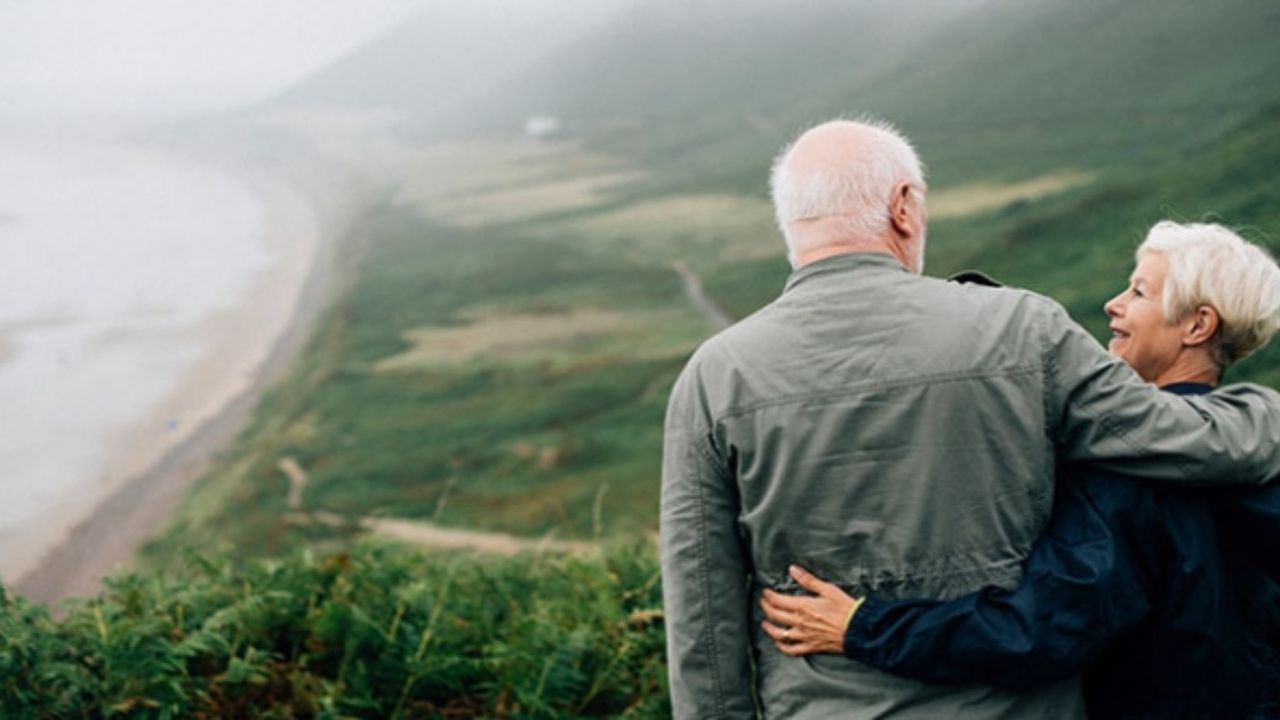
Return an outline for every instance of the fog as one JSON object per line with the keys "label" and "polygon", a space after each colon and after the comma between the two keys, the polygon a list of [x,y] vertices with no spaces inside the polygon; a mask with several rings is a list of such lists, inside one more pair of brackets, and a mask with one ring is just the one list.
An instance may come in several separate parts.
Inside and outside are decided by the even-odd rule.
{"label": "fog", "polygon": [[432,2],[424,0],[366,0],[356,3],[339,0],[140,0],[86,3],[78,0],[8,1],[0,2],[0,116],[42,120],[91,116],[122,118],[172,116],[228,109],[267,98],[397,25],[410,21],[440,27],[439,36],[463,50],[482,36],[501,38],[508,52],[494,62],[522,54],[520,49],[545,47],[578,31],[622,3],[579,0],[510,3],[491,0]]}

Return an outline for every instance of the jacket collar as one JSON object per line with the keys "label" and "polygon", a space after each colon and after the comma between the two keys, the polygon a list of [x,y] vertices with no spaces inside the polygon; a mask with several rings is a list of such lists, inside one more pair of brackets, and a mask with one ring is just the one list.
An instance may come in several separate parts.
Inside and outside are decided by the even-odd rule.
{"label": "jacket collar", "polygon": [[908,272],[905,266],[896,258],[886,253],[874,252],[851,252],[832,256],[808,264],[792,272],[787,281],[783,293],[789,291],[798,285],[816,276],[854,271],[860,269],[888,269]]}
{"label": "jacket collar", "polygon": [[1212,385],[1202,383],[1190,382],[1176,382],[1161,386],[1161,390],[1179,395],[1197,395],[1208,394],[1214,389]]}

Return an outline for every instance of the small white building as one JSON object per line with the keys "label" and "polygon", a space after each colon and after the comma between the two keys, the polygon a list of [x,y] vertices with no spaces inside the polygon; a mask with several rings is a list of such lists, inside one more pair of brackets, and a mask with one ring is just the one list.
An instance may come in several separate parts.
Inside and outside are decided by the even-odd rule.
{"label": "small white building", "polygon": [[536,140],[548,140],[562,137],[564,133],[563,125],[559,117],[554,115],[544,114],[531,116],[525,121],[525,133],[528,138]]}

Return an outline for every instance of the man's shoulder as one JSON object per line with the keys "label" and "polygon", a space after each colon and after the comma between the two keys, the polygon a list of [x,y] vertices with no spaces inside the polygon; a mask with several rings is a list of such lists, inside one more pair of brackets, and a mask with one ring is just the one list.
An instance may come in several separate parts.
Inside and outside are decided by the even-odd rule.
{"label": "man's shoulder", "polygon": [[777,330],[786,327],[786,322],[779,311],[781,297],[778,298],[712,335],[701,342],[694,352],[689,362],[695,364],[726,362],[732,356],[741,354],[744,348],[759,342],[769,342],[768,338]]}
{"label": "man's shoulder", "polygon": [[1029,289],[1003,283],[980,271],[966,270],[944,278],[921,278],[930,289],[932,305],[941,316],[971,316],[977,320],[995,323],[1000,321],[1032,323],[1040,325],[1046,322],[1066,320],[1068,316],[1064,308],[1051,298]]}
{"label": "man's shoulder", "polygon": [[[890,301],[865,305],[863,312],[874,305],[877,312],[889,313],[906,325],[915,325],[925,332],[931,327],[981,334],[1014,331],[1026,339],[1032,331],[1071,321],[1065,310],[1055,300],[1028,289],[1000,283],[977,271],[966,271],[950,277],[911,276],[900,292],[912,295],[918,302],[904,304]],[[712,369],[741,364],[747,358],[772,357],[779,347],[792,343],[805,324],[809,309],[784,295],[702,342],[689,361],[689,366]]]}

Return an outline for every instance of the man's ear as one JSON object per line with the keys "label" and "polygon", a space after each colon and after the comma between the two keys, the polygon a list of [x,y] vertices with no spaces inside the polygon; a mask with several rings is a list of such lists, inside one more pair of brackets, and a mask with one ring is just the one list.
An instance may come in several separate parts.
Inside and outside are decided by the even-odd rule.
{"label": "man's ear", "polygon": [[1183,324],[1182,342],[1184,346],[1199,346],[1211,340],[1217,332],[1220,326],[1220,316],[1215,309],[1207,305],[1200,305],[1189,314]]}
{"label": "man's ear", "polygon": [[909,209],[911,187],[909,183],[903,182],[894,187],[890,200],[890,220],[893,227],[900,235],[911,236],[918,233],[920,229],[912,227]]}

